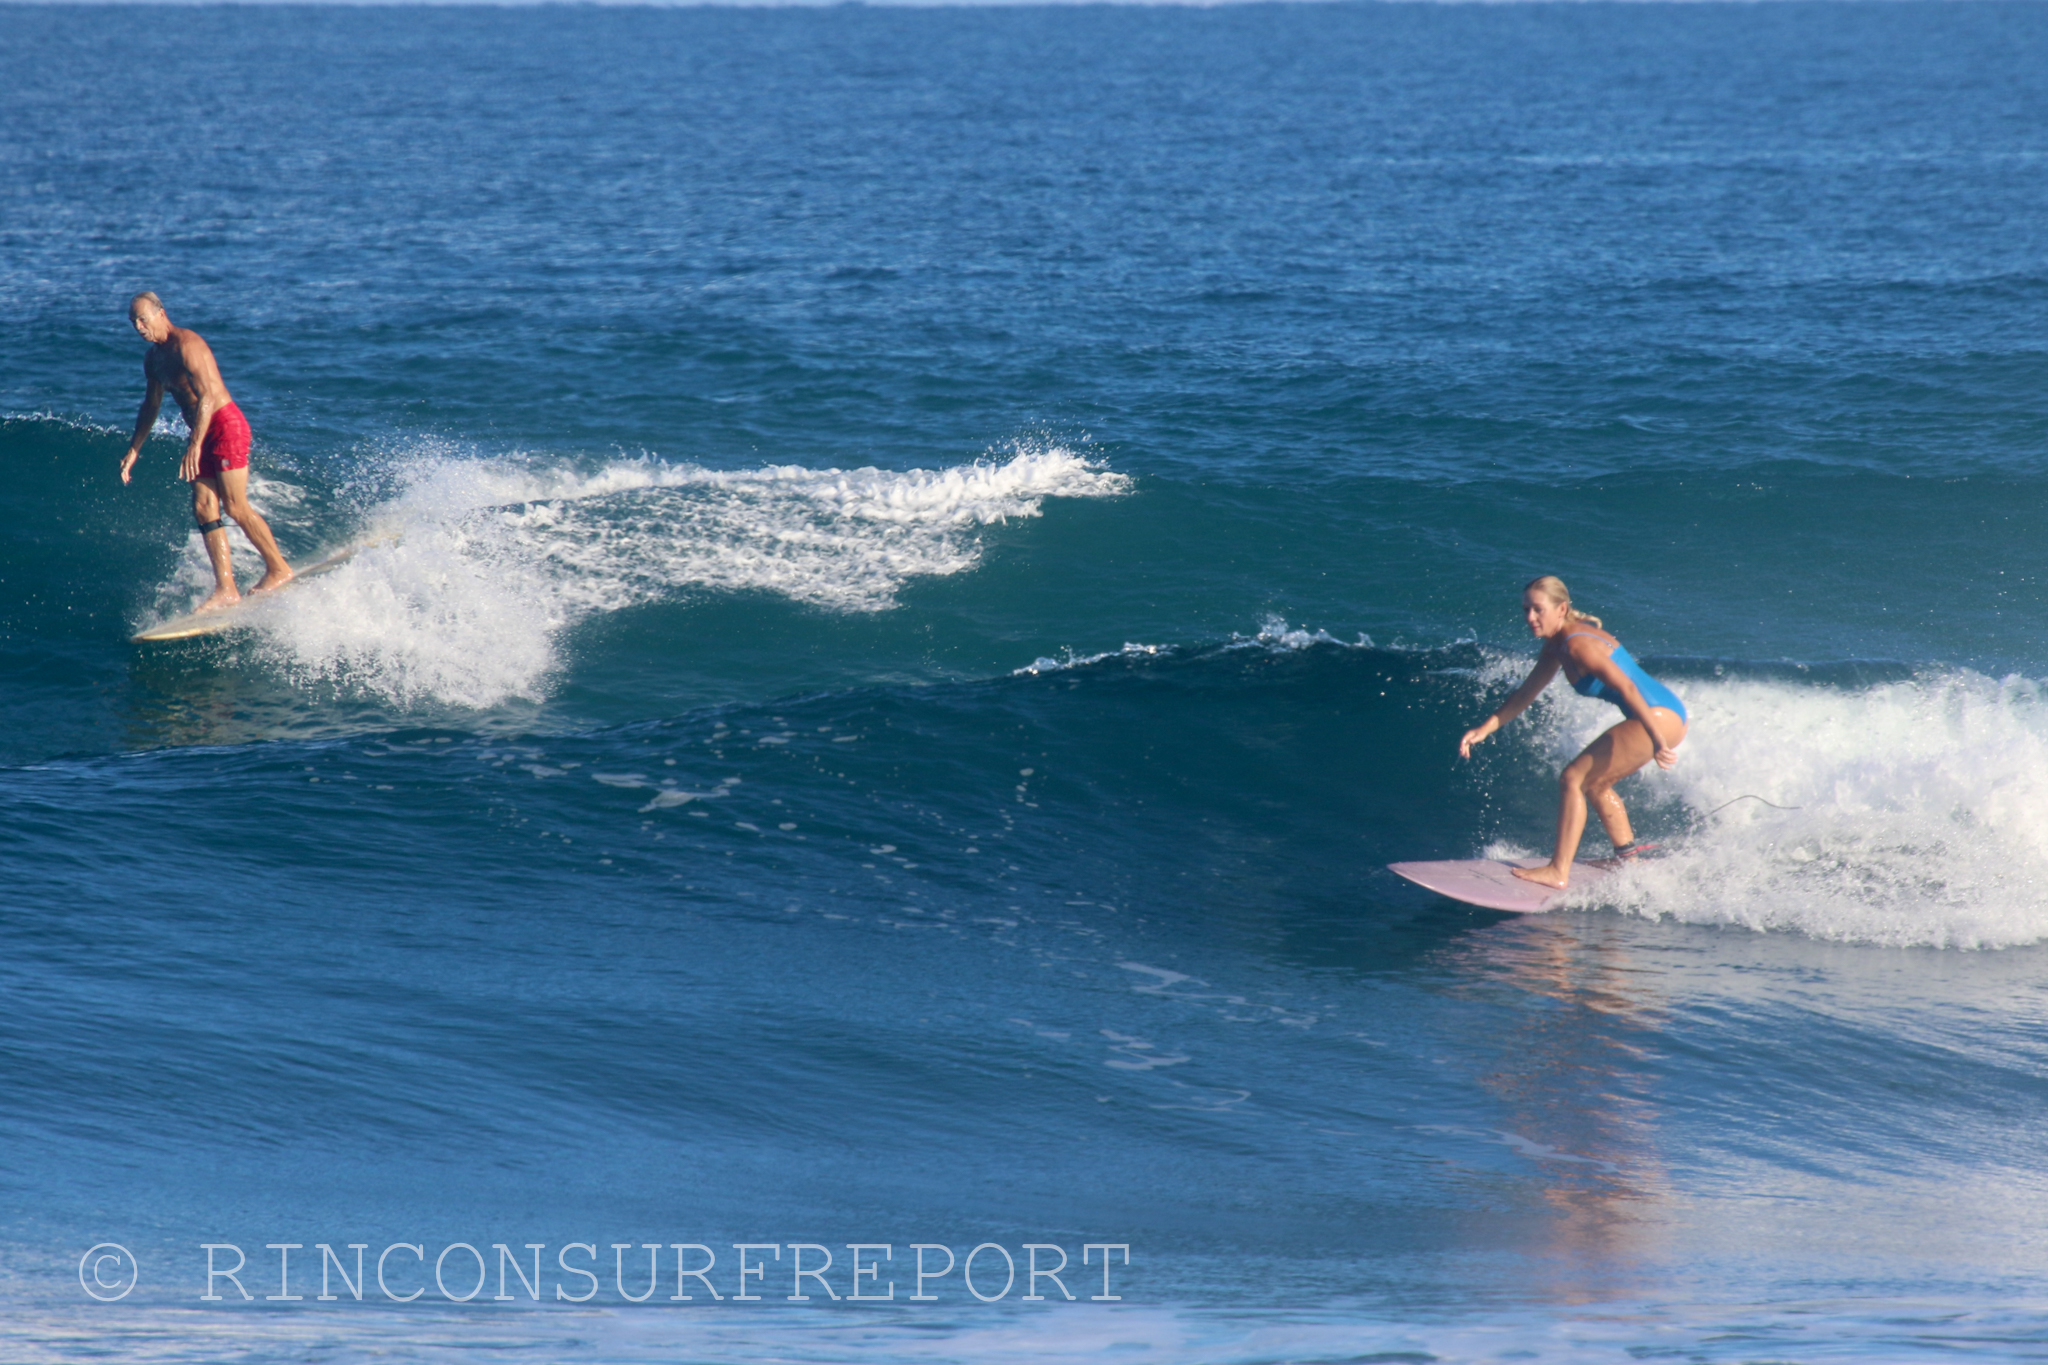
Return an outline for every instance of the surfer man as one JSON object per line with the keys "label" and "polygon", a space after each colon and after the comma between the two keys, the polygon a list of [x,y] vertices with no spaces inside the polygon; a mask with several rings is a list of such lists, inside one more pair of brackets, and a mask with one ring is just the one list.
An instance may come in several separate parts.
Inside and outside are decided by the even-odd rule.
{"label": "surfer man", "polygon": [[251,437],[248,423],[227,390],[209,346],[196,332],[172,325],[157,294],[145,291],[132,298],[128,314],[135,330],[152,345],[145,358],[146,392],[129,446],[120,465],[120,479],[127,484],[142,447],[153,429],[166,388],[175,397],[190,431],[179,477],[192,485],[193,509],[216,579],[216,589],[197,610],[213,610],[240,601],[222,515],[233,519],[262,557],[266,571],[251,590],[257,594],[280,586],[294,576],[265,522],[247,500],[248,459]]}
{"label": "surfer man", "polygon": [[1544,643],[1534,670],[1490,717],[1461,736],[1461,757],[1524,711],[1562,669],[1573,688],[1583,695],[1614,703],[1626,717],[1595,739],[1561,774],[1556,850],[1549,865],[1512,871],[1515,876],[1550,887],[1566,888],[1590,802],[1620,857],[1634,856],[1634,839],[1624,805],[1612,787],[1653,759],[1663,768],[1673,767],[1689,721],[1683,703],[1669,688],[1646,673],[1597,618],[1573,609],[1566,584],[1549,574],[1528,583],[1523,595],[1524,615],[1532,634]]}

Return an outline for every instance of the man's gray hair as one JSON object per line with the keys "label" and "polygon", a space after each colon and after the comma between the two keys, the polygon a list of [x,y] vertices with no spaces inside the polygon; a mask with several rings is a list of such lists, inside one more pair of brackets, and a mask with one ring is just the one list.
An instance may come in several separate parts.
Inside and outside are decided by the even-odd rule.
{"label": "man's gray hair", "polygon": [[137,293],[132,298],[130,304],[130,312],[134,311],[137,305],[146,303],[159,312],[167,312],[159,296],[153,291],[146,290]]}

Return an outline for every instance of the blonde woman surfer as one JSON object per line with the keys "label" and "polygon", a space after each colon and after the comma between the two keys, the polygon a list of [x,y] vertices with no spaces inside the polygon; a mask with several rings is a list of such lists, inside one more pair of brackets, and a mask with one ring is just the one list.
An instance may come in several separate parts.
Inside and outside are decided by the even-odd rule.
{"label": "blonde woman surfer", "polygon": [[1653,759],[1663,768],[1673,767],[1689,721],[1683,703],[1667,686],[1650,676],[1594,617],[1573,608],[1565,583],[1547,574],[1528,583],[1523,595],[1524,615],[1532,634],[1544,643],[1537,664],[1525,680],[1483,723],[1465,732],[1460,741],[1461,757],[1524,711],[1562,669],[1569,683],[1582,695],[1614,703],[1626,717],[1594,740],[1561,774],[1556,850],[1548,866],[1513,869],[1515,876],[1547,886],[1565,889],[1590,802],[1620,857],[1633,856],[1634,841],[1625,807],[1612,787]]}

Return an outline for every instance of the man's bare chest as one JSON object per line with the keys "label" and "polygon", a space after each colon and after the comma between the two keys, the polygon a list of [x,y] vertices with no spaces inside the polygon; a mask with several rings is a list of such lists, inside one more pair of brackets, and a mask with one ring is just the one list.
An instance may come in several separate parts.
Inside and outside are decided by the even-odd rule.
{"label": "man's bare chest", "polygon": [[172,393],[182,407],[189,409],[199,400],[199,387],[195,378],[184,362],[182,357],[174,347],[152,348],[146,358],[146,374]]}

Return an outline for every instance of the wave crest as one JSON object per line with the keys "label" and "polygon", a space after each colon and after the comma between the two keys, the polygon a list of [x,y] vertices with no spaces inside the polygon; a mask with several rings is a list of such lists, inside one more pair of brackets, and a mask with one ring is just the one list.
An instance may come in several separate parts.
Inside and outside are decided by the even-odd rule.
{"label": "wave crest", "polygon": [[[696,593],[764,591],[831,612],[882,612],[911,579],[960,573],[980,563],[983,527],[1040,514],[1045,498],[1117,496],[1129,490],[1130,480],[1058,446],[936,470],[812,469],[788,465],[726,472],[648,458],[616,461],[594,470],[538,459],[464,459],[427,451],[411,459],[399,490],[370,511],[362,535],[374,543],[345,567],[293,590],[292,609],[254,618],[256,654],[298,681],[348,684],[404,705],[425,701],[479,708],[542,695],[558,665],[555,640],[563,629],[595,615]],[[176,583],[181,597],[201,570],[196,536]]]}

